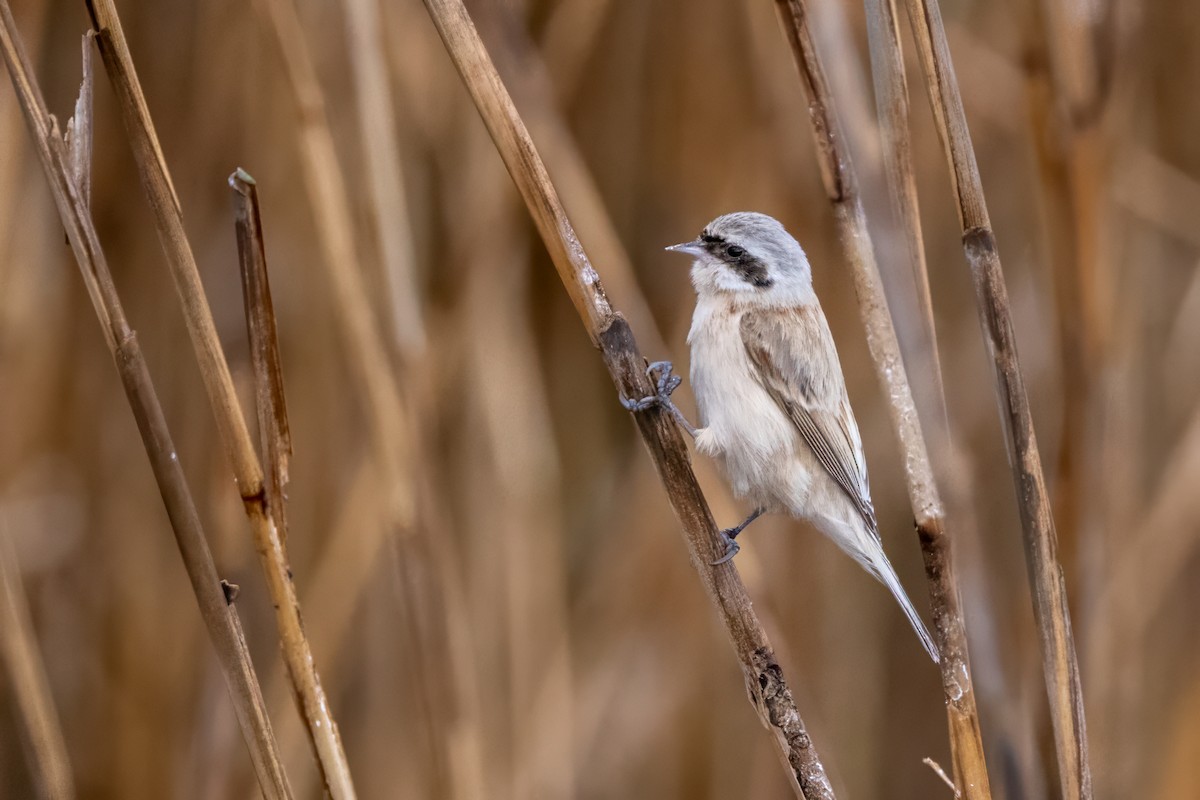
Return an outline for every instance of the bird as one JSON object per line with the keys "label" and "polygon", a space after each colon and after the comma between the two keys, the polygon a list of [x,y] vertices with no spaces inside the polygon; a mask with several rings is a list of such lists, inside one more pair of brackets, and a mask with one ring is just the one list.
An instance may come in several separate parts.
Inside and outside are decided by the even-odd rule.
{"label": "bird", "polygon": [[697,451],[716,460],[736,496],[753,503],[753,512],[737,526],[720,531],[725,551],[715,564],[727,563],[741,549],[736,539],[760,515],[780,511],[812,524],[890,590],[934,662],[939,662],[939,651],[885,554],[871,497],[862,440],[849,399],[835,343],[813,285],[811,266],[802,247],[777,219],[755,211],[722,214],[707,225],[697,239],[665,248],[692,257],[691,278],[697,300],[688,339],[691,354],[690,381],[700,416],[700,427],[693,426],[670,398],[682,381],[668,361],[656,361],[646,368],[656,394],[634,400],[622,397],[622,404],[633,413],[656,405],[668,410],[694,441]]}

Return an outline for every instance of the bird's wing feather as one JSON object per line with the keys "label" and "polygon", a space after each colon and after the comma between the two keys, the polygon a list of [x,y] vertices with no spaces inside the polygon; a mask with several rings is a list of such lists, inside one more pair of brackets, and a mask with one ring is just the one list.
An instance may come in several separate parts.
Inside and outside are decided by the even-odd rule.
{"label": "bird's wing feather", "polygon": [[783,309],[757,309],[744,312],[740,325],[743,342],[760,383],[792,421],[821,465],[850,499],[872,533],[878,538],[877,524],[870,496],[866,465],[860,436],[849,402],[832,337],[820,307],[814,305]]}

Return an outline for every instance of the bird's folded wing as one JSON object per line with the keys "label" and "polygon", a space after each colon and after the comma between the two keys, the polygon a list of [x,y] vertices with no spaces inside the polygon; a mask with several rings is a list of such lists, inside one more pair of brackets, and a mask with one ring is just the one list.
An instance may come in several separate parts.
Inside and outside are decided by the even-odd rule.
{"label": "bird's folded wing", "polygon": [[785,309],[759,309],[743,313],[740,327],[744,345],[761,384],[793,422],[818,461],[851,500],[873,534],[878,535],[861,440],[849,402],[831,334],[820,308],[814,305]]}

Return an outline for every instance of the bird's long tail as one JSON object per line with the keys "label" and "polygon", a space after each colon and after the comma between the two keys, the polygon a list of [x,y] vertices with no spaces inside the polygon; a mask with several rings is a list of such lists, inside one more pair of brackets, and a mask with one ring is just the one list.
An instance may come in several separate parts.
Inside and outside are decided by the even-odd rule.
{"label": "bird's long tail", "polygon": [[940,659],[938,649],[932,637],[909,599],[888,559],[880,547],[872,559],[875,575],[891,592],[901,607],[926,650],[935,663],[939,663]]}

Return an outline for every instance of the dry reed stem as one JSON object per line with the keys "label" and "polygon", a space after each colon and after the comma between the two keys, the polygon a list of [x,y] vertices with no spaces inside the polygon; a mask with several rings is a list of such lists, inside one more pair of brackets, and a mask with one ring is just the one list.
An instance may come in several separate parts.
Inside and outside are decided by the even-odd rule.
{"label": "dry reed stem", "polygon": [[0,659],[8,674],[9,691],[23,737],[28,746],[29,765],[39,797],[49,800],[68,800],[76,796],[70,762],[46,672],[26,600],[19,567],[8,533],[0,518]]}
{"label": "dry reed stem", "polygon": [[235,224],[247,328],[255,390],[255,404],[262,452],[266,462],[266,479],[267,505],[276,521],[281,541],[286,549],[288,527],[286,520],[286,487],[289,481],[289,465],[292,447],[276,322],[266,263],[257,190],[253,178],[240,168],[228,179],[233,193]]}
{"label": "dry reed stem", "polygon": [[263,484],[260,471],[257,485],[249,484],[250,475],[239,476],[239,482],[256,491],[243,499],[275,611],[284,658],[300,712],[305,720],[326,789],[335,800],[355,797],[355,790],[337,726],[329,709],[304,628],[284,546],[286,535],[277,520],[284,520],[284,490],[290,446],[283,396],[282,377],[266,270],[260,213],[254,181],[240,169],[228,180],[233,191],[241,270],[246,288],[246,311],[255,376],[256,398],[264,449],[269,459],[269,483]]}
{"label": "dry reed stem", "polygon": [[949,535],[945,528],[945,513],[934,477],[871,242],[855,174],[824,69],[809,27],[810,13],[804,0],[776,0],[776,10],[791,47],[808,101],[821,172],[851,271],[869,348],[904,458],[907,487],[925,564],[948,718],[954,773],[965,796],[977,800],[990,799],[990,786],[984,757],[961,606]]}
{"label": "dry reed stem", "polygon": [[1018,359],[1008,297],[1000,261],[937,0],[905,0],[923,69],[930,103],[948,163],[963,235],[964,248],[974,281],[981,326],[993,360],[996,385],[1024,535],[1023,541],[1052,720],[1062,794],[1065,800],[1088,800],[1092,794],[1081,686],[1065,588],[1058,559],[1057,539],[1029,404]]}
{"label": "dry reed stem", "polygon": [[930,373],[935,383],[933,398],[936,403],[936,423],[931,430],[940,440],[948,440],[948,425],[942,369],[937,347],[936,329],[926,260],[909,126],[909,99],[894,0],[864,0],[873,81],[887,183],[893,210],[904,233],[908,260],[916,287],[919,308],[929,349],[928,354]]}
{"label": "dry reed stem", "polygon": [[238,401],[184,226],[180,204],[174,194],[169,175],[112,0],[89,0],[96,38],[112,86],[159,235],[179,295],[192,344],[247,515],[273,606],[283,654],[296,692],[298,704],[306,720],[326,788],[336,800],[356,796],[337,727],[330,712],[303,627],[291,575],[273,508],[269,505],[263,472]]}
{"label": "dry reed stem", "polygon": [[418,290],[416,255],[414,250],[391,93],[389,84],[378,0],[343,0],[347,21],[350,61],[355,81],[356,99],[367,179],[390,299],[391,323],[402,355],[410,362],[424,351],[426,341]]}
{"label": "dry reed stem", "polygon": [[[593,343],[598,346],[620,394],[629,397],[645,396],[652,391],[630,327],[610,305],[597,275],[578,241],[542,161],[463,4],[458,0],[426,0],[426,6],[526,205]],[[792,696],[736,570],[731,564],[712,567],[721,549],[716,527],[690,466],[686,448],[675,423],[659,408],[635,415],[635,419],[683,529],[691,560],[720,616],[741,663],[751,700],[788,765],[794,790],[809,800],[832,798],[834,793],[793,701]]]}
{"label": "dry reed stem", "polygon": [[88,210],[70,178],[72,167],[52,116],[47,110],[16,31],[7,0],[0,0],[0,38],[10,75],[61,218],[136,419],[196,598],[219,662],[264,796],[272,800],[292,797],[277,750],[236,610],[226,595],[213,560],[137,338],[127,322]]}

